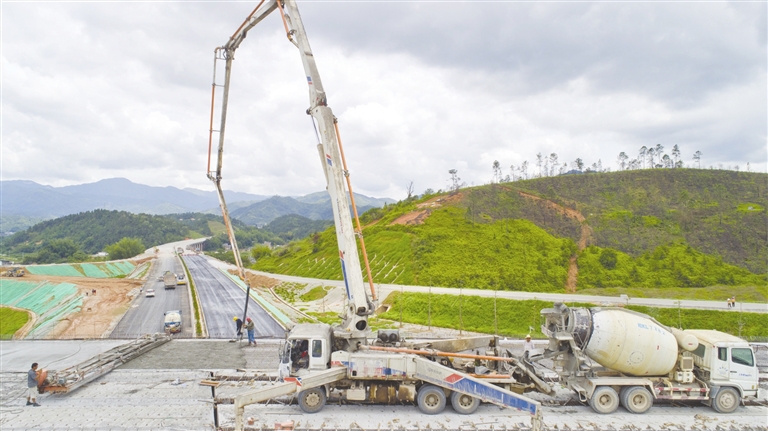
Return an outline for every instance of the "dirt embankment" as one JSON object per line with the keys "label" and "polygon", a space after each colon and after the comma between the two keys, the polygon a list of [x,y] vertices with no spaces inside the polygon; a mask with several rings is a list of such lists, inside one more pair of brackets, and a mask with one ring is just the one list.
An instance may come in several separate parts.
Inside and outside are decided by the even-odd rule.
{"label": "dirt embankment", "polygon": [[[112,323],[126,311],[135,295],[143,284],[144,280],[129,279],[125,278],[121,279],[114,278],[106,279],[79,277],[68,277],[28,274],[19,281],[62,283],[70,283],[75,284],[79,295],[83,297],[83,304],[80,311],[69,315],[60,321],[48,335],[47,338],[54,339],[87,338],[100,337],[111,327]],[[130,295],[133,291],[134,295]]]}
{"label": "dirt embankment", "polygon": [[[581,251],[586,248],[592,237],[593,232],[591,228],[586,222],[585,217],[577,210],[563,206],[557,203],[522,191],[518,191],[519,195],[525,198],[541,202],[549,208],[562,214],[579,222],[581,227],[580,234],[580,238],[578,244],[578,250]],[[566,284],[566,292],[575,293],[578,273],[577,255],[573,255],[569,260],[569,265]]]}
{"label": "dirt embankment", "polygon": [[402,215],[390,223],[390,225],[414,225],[423,224],[433,210],[446,204],[458,201],[462,198],[462,193],[458,193],[454,195],[444,196],[438,196],[416,205],[418,210]]}
{"label": "dirt embankment", "polygon": [[[281,283],[281,281],[270,277],[254,274],[246,270],[245,273],[249,285],[255,288],[257,287],[270,289],[275,287]],[[236,269],[231,269],[227,271],[231,274],[239,277],[239,273]]]}

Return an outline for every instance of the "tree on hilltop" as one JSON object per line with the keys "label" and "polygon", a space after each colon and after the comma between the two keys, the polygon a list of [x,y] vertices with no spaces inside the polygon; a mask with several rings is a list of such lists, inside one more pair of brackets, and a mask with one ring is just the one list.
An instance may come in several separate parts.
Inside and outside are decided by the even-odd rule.
{"label": "tree on hilltop", "polygon": [[129,238],[125,237],[116,243],[105,247],[105,251],[109,254],[110,259],[127,259],[142,253],[145,249],[145,247],[141,240],[137,238]]}

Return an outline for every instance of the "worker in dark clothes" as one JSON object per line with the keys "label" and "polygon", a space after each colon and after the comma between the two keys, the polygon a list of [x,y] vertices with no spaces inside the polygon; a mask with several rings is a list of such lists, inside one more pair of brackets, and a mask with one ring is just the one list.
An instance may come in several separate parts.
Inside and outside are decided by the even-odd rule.
{"label": "worker in dark clothes", "polygon": [[235,321],[236,325],[236,338],[242,337],[242,328],[243,324],[242,320],[236,316],[232,318]]}

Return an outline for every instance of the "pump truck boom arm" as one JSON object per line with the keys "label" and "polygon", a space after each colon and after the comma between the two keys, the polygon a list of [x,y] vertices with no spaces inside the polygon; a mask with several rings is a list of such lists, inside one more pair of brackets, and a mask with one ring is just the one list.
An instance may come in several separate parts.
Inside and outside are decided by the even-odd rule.
{"label": "pump truck boom arm", "polygon": [[298,9],[294,1],[289,0],[284,2],[285,10],[279,9],[285,25],[288,38],[296,45],[299,50],[307,80],[309,92],[310,106],[307,112],[317,123],[320,142],[317,147],[325,174],[333,211],[340,261],[349,303],[343,324],[346,330],[357,331],[367,330],[367,316],[372,312],[372,306],[366,293],[350,213],[350,209],[345,191],[344,180],[350,176],[343,163],[336,126],[336,119],[327,103],[325,91],[307,37]]}
{"label": "pump truck boom arm", "polygon": [[[229,216],[220,183],[225,128],[232,62],[235,52],[250,30],[275,10],[279,11],[288,38],[299,50],[308,85],[310,105],[306,112],[315,120],[320,141],[317,148],[327,183],[327,187],[331,200],[342,272],[345,283],[348,305],[344,313],[344,321],[339,329],[354,335],[369,331],[367,319],[374,309],[372,301],[376,299],[359,221],[357,221],[357,231],[353,227],[347,195],[351,201],[357,220],[357,215],[349,176],[339,138],[337,121],[327,103],[327,99],[297,6],[293,0],[262,0],[226,44],[215,49],[209,144],[208,177],[216,184],[222,209],[238,267],[244,277]],[[210,170],[210,163],[213,135],[213,114],[216,89],[215,76],[217,60],[226,61],[219,134],[218,161],[215,173]],[[366,294],[355,237],[359,237],[371,290],[371,298]]]}

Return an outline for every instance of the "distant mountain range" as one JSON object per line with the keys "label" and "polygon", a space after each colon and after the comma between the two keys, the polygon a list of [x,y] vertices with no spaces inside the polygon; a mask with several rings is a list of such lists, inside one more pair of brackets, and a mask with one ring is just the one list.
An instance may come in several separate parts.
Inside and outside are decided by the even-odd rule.
{"label": "distant mountain range", "polygon": [[[293,214],[298,215],[314,220],[334,220],[328,192],[318,192],[297,198],[290,197],[274,196],[230,212],[231,216],[249,225],[261,226],[283,215]],[[360,215],[371,208],[384,206],[385,203],[393,203],[394,200],[386,198],[372,198],[355,193],[355,201]]]}
{"label": "distant mountain range", "polygon": [[[54,187],[23,180],[0,181],[1,220],[3,232],[22,230],[40,221],[97,209],[120,210],[138,214],[142,213],[158,215],[194,212],[220,213],[216,191],[207,191],[191,188],[159,187],[137,184],[123,178],[111,178],[92,183],[61,187]],[[241,221],[253,225],[267,223],[282,215],[296,214],[317,220],[332,219],[330,201],[327,192],[319,192],[296,198],[275,196],[271,197],[239,192],[225,191],[225,197],[233,218],[236,212],[242,217]],[[370,198],[355,194],[359,209],[382,205],[395,200]],[[264,200],[271,201],[261,206],[257,205]],[[283,202],[277,206],[275,200]]]}

